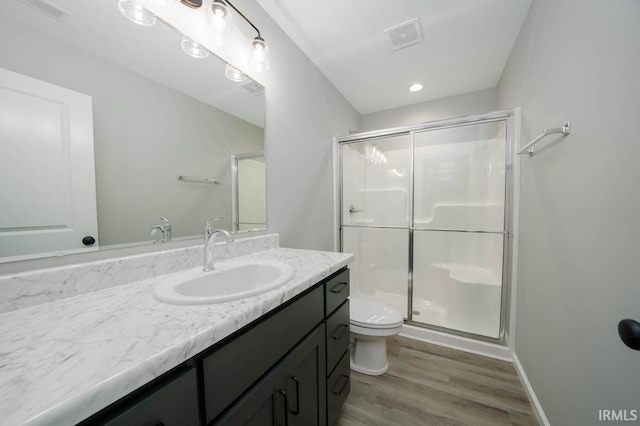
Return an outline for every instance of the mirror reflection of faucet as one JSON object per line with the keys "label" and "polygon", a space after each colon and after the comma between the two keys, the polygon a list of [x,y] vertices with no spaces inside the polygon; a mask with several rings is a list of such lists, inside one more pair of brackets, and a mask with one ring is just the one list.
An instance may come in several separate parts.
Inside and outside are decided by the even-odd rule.
{"label": "mirror reflection of faucet", "polygon": [[161,220],[165,221],[163,225],[156,225],[151,228],[150,232],[151,236],[160,233],[162,234],[162,238],[157,240],[153,241],[153,244],[169,242],[172,240],[172,226],[169,220],[162,216],[158,216]]}
{"label": "mirror reflection of faucet", "polygon": [[233,242],[233,238],[229,232],[223,229],[213,229],[212,224],[213,220],[218,220],[221,218],[219,216],[215,219],[211,219],[206,222],[204,230],[204,267],[202,271],[209,272],[214,270],[214,257],[213,248],[216,237],[218,234],[222,234],[226,237],[226,242],[229,243]]}

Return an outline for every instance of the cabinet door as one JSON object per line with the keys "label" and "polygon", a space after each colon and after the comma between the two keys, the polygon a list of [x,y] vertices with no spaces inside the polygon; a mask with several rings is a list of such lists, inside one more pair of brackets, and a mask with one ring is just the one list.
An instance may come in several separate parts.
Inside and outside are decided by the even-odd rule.
{"label": "cabinet door", "polygon": [[327,335],[326,339],[327,375],[331,374],[338,362],[342,357],[344,353],[348,350],[350,341],[350,320],[349,301],[345,301],[345,303],[330,316],[326,321],[326,331]]}
{"label": "cabinet door", "polygon": [[129,426],[136,425],[194,426],[199,425],[197,384],[196,369],[190,368],[174,375],[121,407],[116,409],[114,414],[109,415],[107,419],[98,417],[94,420],[90,419],[81,425]]}
{"label": "cabinet door", "polygon": [[318,327],[295,348],[285,359],[286,390],[289,426],[303,426],[326,425],[326,367],[325,324],[321,323]]}
{"label": "cabinet door", "polygon": [[240,425],[271,426],[297,426],[326,426],[326,385],[325,352],[325,326],[323,322],[290,352],[282,361],[274,366],[267,375],[256,384],[214,423],[215,425],[232,426]]}
{"label": "cabinet door", "polygon": [[337,419],[341,409],[350,391],[350,356],[348,350],[343,356],[336,367],[327,380],[328,400],[327,399],[328,409],[327,408],[328,425],[330,426],[334,425]]}
{"label": "cabinet door", "polygon": [[203,359],[203,376],[206,422],[207,424],[216,418],[251,386],[299,343],[323,318],[323,289],[321,285],[251,328]]}
{"label": "cabinet door", "polygon": [[284,365],[279,363],[262,379],[257,383],[235,404],[224,414],[212,424],[223,426],[283,426],[287,425],[287,400],[284,388]]}

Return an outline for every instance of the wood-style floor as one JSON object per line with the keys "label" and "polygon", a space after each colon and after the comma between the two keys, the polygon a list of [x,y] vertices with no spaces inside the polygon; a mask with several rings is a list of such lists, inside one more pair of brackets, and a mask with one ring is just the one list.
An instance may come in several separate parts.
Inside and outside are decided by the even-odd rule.
{"label": "wood-style floor", "polygon": [[351,390],[336,425],[341,426],[368,425],[410,426],[417,425],[469,425],[473,426],[522,425],[539,425],[520,381],[512,364],[505,362],[401,337],[396,336],[387,340],[389,367],[387,373],[381,376],[369,376],[351,371]]}

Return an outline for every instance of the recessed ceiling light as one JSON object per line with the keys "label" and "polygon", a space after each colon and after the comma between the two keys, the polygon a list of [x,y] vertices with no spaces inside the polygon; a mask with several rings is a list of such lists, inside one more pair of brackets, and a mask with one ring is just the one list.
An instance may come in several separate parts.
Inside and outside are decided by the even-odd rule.
{"label": "recessed ceiling light", "polygon": [[423,85],[419,83],[414,83],[409,87],[409,91],[414,92],[415,92],[419,91],[423,89]]}

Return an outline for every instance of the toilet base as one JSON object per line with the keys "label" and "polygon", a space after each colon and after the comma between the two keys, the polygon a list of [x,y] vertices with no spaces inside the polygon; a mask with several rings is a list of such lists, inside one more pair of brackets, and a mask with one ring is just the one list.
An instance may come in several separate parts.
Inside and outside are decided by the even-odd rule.
{"label": "toilet base", "polygon": [[352,337],[355,341],[350,348],[350,368],[355,371],[363,374],[372,375],[383,375],[388,369],[388,364],[386,346],[386,337],[377,337],[365,336],[352,333]]}

